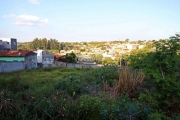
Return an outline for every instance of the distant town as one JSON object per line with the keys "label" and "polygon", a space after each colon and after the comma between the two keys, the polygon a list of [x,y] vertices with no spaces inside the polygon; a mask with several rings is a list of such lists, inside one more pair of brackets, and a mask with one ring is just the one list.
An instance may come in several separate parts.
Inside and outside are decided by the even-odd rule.
{"label": "distant town", "polygon": [[[42,39],[35,38],[32,42],[24,43],[19,43],[17,39],[13,38],[0,38],[0,66],[1,72],[5,71],[9,71],[25,69],[34,69],[38,67],[57,66],[67,66],[65,58],[67,54],[73,53],[76,55],[75,62],[77,64],[92,65],[96,65],[101,64],[101,65],[110,63],[115,64],[119,64],[120,60],[122,59],[124,55],[130,55],[132,51],[141,50],[146,48],[147,49],[153,49],[153,41],[155,41],[156,40],[148,41],[143,40],[135,41],[131,41],[127,39],[123,41],[117,40],[112,41],[90,42],[58,42],[57,40],[53,39],[47,40],[46,38]],[[7,66],[12,66],[10,67]]]}

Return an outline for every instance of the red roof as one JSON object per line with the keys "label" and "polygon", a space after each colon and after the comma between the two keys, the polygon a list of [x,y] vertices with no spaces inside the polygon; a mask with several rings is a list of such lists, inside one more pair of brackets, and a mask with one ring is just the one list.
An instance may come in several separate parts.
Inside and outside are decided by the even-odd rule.
{"label": "red roof", "polygon": [[56,54],[55,57],[56,60],[60,59],[63,58],[61,59],[65,58],[65,55],[60,54]]}
{"label": "red roof", "polygon": [[0,51],[0,56],[25,56],[29,53],[32,53],[37,54],[31,51],[24,51],[14,50],[10,50],[8,51]]}

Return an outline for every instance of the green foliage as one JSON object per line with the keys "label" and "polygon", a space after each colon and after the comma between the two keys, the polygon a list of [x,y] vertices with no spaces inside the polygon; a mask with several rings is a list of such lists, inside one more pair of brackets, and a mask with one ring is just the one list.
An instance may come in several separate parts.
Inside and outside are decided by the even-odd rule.
{"label": "green foliage", "polygon": [[152,110],[148,105],[140,103],[140,104],[137,102],[131,100],[126,96],[122,96],[119,98],[118,99],[117,103],[109,105],[105,105],[102,107],[101,114],[104,120],[115,120],[115,119],[119,120],[136,119],[147,119],[148,114],[151,113]]}
{"label": "green foliage", "polygon": [[35,38],[33,41],[25,44],[20,44],[18,45],[18,49],[25,50],[33,49],[37,49],[52,50],[59,50],[60,48],[59,42],[55,39],[52,39],[52,38],[48,40],[45,38],[41,39]]}
{"label": "green foliage", "polygon": [[152,113],[148,115],[148,118],[151,120],[171,120],[171,118],[166,116],[162,113],[161,113],[155,112],[157,113]]}
{"label": "green foliage", "polygon": [[105,103],[105,99],[98,97],[94,97],[86,95],[82,95],[84,96],[81,96],[78,100],[76,104],[77,107],[78,105],[78,115],[79,119],[88,120],[95,120],[93,119],[100,120],[101,118],[100,113],[101,109]]}
{"label": "green foliage", "polygon": [[96,84],[103,85],[103,84],[106,80],[107,82],[111,87],[113,84],[114,80],[117,80],[118,78],[118,67],[116,66],[111,65],[108,65],[101,67],[93,70],[89,72],[84,74],[83,77],[84,80],[90,82],[92,82]]}
{"label": "green foliage", "polygon": [[144,101],[146,101],[155,108],[164,111],[168,115],[172,115],[172,113],[177,113],[180,111],[180,107],[177,107],[178,101],[180,98],[180,83],[178,78],[180,69],[179,67],[180,59],[178,52],[180,50],[179,39],[178,35],[175,35],[172,39],[172,37],[168,40],[163,40],[154,43],[156,50],[155,52],[143,53],[139,53],[132,55],[128,58],[130,65],[135,68],[142,69],[146,75],[146,82],[147,84],[151,84],[152,86],[151,88],[146,90],[146,95],[141,95],[140,99]]}
{"label": "green foliage", "polygon": [[24,85],[21,83],[21,79],[20,75],[16,74],[18,75],[12,75],[11,77],[7,78],[6,73],[4,73],[4,77],[1,77],[0,80],[0,90],[8,90],[13,92],[17,92],[22,90],[20,89],[24,89]]}
{"label": "green foliage", "polygon": [[72,51],[72,53],[67,53],[65,57],[66,61],[66,62],[71,63],[75,63],[76,61],[76,53],[75,55]]}
{"label": "green foliage", "polygon": [[108,57],[106,58],[104,58],[102,62],[102,64],[107,65],[109,65],[114,64],[114,60],[112,58]]}
{"label": "green foliage", "polygon": [[61,81],[55,85],[55,88],[61,90],[66,90],[66,92],[72,96],[74,96],[78,94],[80,94],[81,90],[80,89],[80,83],[77,79],[76,81],[76,78],[73,77],[71,78],[70,79],[65,81]]}
{"label": "green foliage", "polygon": [[[139,94],[135,97],[130,97],[123,94],[119,94],[118,97],[111,94],[113,91],[113,87],[121,77],[125,77],[129,79],[126,75],[128,72],[125,71],[124,74],[119,74],[119,68],[114,65],[106,65],[100,68],[93,69],[91,68],[71,68],[73,69],[54,67],[32,70],[26,70],[9,73],[0,73],[0,93],[4,93],[5,89],[8,94],[1,94],[0,99],[0,119],[25,119],[29,120],[34,119],[43,119],[47,120],[52,119],[73,120],[77,119],[90,120],[98,119],[96,120],[125,120],[129,119],[140,120],[153,119],[157,120],[162,119],[168,120],[169,119],[179,119],[180,107],[179,109],[180,89],[180,84],[178,76],[179,74],[179,50],[178,35],[168,40],[163,40],[155,43],[156,49],[155,51],[150,51],[147,49],[133,51],[131,55],[127,57],[128,63],[132,70],[135,68],[138,69],[142,69],[146,76],[145,79],[141,85],[137,87]],[[61,43],[60,49],[70,49],[73,45]],[[128,76],[134,80],[138,79],[136,71],[135,73]],[[103,91],[104,83],[108,83],[109,91]],[[42,48],[47,47],[50,49],[50,44],[47,46],[44,38],[44,44],[40,44]],[[118,87],[127,87],[122,84]],[[74,60],[71,54],[70,60]],[[95,42],[91,44],[98,45]],[[129,83],[123,82],[129,86]]]}
{"label": "green foliage", "polygon": [[102,62],[103,56],[101,54],[97,54],[95,59],[96,59],[97,64],[101,64]]}
{"label": "green foliage", "polygon": [[58,67],[46,67],[41,69],[44,71],[49,72],[54,71],[60,68]]}

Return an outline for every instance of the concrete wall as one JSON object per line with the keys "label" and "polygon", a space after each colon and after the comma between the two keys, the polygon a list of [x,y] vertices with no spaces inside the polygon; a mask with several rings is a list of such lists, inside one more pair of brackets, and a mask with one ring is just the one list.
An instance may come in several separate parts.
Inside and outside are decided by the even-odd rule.
{"label": "concrete wall", "polygon": [[12,37],[10,42],[11,48],[11,50],[17,50],[17,40],[13,38]]}
{"label": "concrete wall", "polygon": [[43,67],[54,66],[54,54],[46,51],[42,51],[42,61]]}
{"label": "concrete wall", "polygon": [[17,50],[17,39],[13,38],[0,38],[1,41],[2,39],[3,46],[2,44],[1,49],[6,50]]}
{"label": "concrete wall", "polygon": [[75,68],[75,63],[66,63],[66,67],[69,68]]}
{"label": "concrete wall", "polygon": [[3,50],[11,50],[10,43],[6,41],[3,41]]}
{"label": "concrete wall", "polygon": [[66,62],[55,61],[54,63],[56,67],[57,66],[62,67],[66,67]]}
{"label": "concrete wall", "polygon": [[[0,61],[0,72],[8,72],[20,70],[27,69],[33,69],[37,68],[37,56],[34,52],[34,54],[29,54],[25,57],[25,61],[6,61],[8,60],[4,61]],[[24,57],[23,58],[24,60]]]}
{"label": "concrete wall", "polygon": [[3,50],[3,43],[1,39],[0,42],[0,50]]}
{"label": "concrete wall", "polygon": [[41,67],[45,68],[44,67],[54,66],[54,54],[43,50],[38,50],[33,52],[37,53],[37,62],[40,66],[41,64]]}
{"label": "concrete wall", "polygon": [[96,64],[75,64],[75,68],[98,68],[98,65]]}
{"label": "concrete wall", "polygon": [[63,62],[55,61],[55,66],[63,67],[72,68],[97,68],[102,66],[103,65],[93,64],[87,64],[73,63],[69,63]]}
{"label": "concrete wall", "polygon": [[33,69],[37,68],[37,56],[34,52],[34,54],[30,54],[25,57],[25,69]]}
{"label": "concrete wall", "polygon": [[24,69],[24,62],[23,61],[19,62],[18,61],[16,62],[0,61],[0,72],[9,72],[13,71],[22,70]]}

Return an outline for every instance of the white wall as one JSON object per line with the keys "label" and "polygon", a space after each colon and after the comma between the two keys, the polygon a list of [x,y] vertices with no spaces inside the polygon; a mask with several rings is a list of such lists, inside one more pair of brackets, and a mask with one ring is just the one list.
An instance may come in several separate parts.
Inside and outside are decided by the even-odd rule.
{"label": "white wall", "polygon": [[33,52],[37,53],[37,63],[42,63],[42,51],[44,50],[38,50]]}

